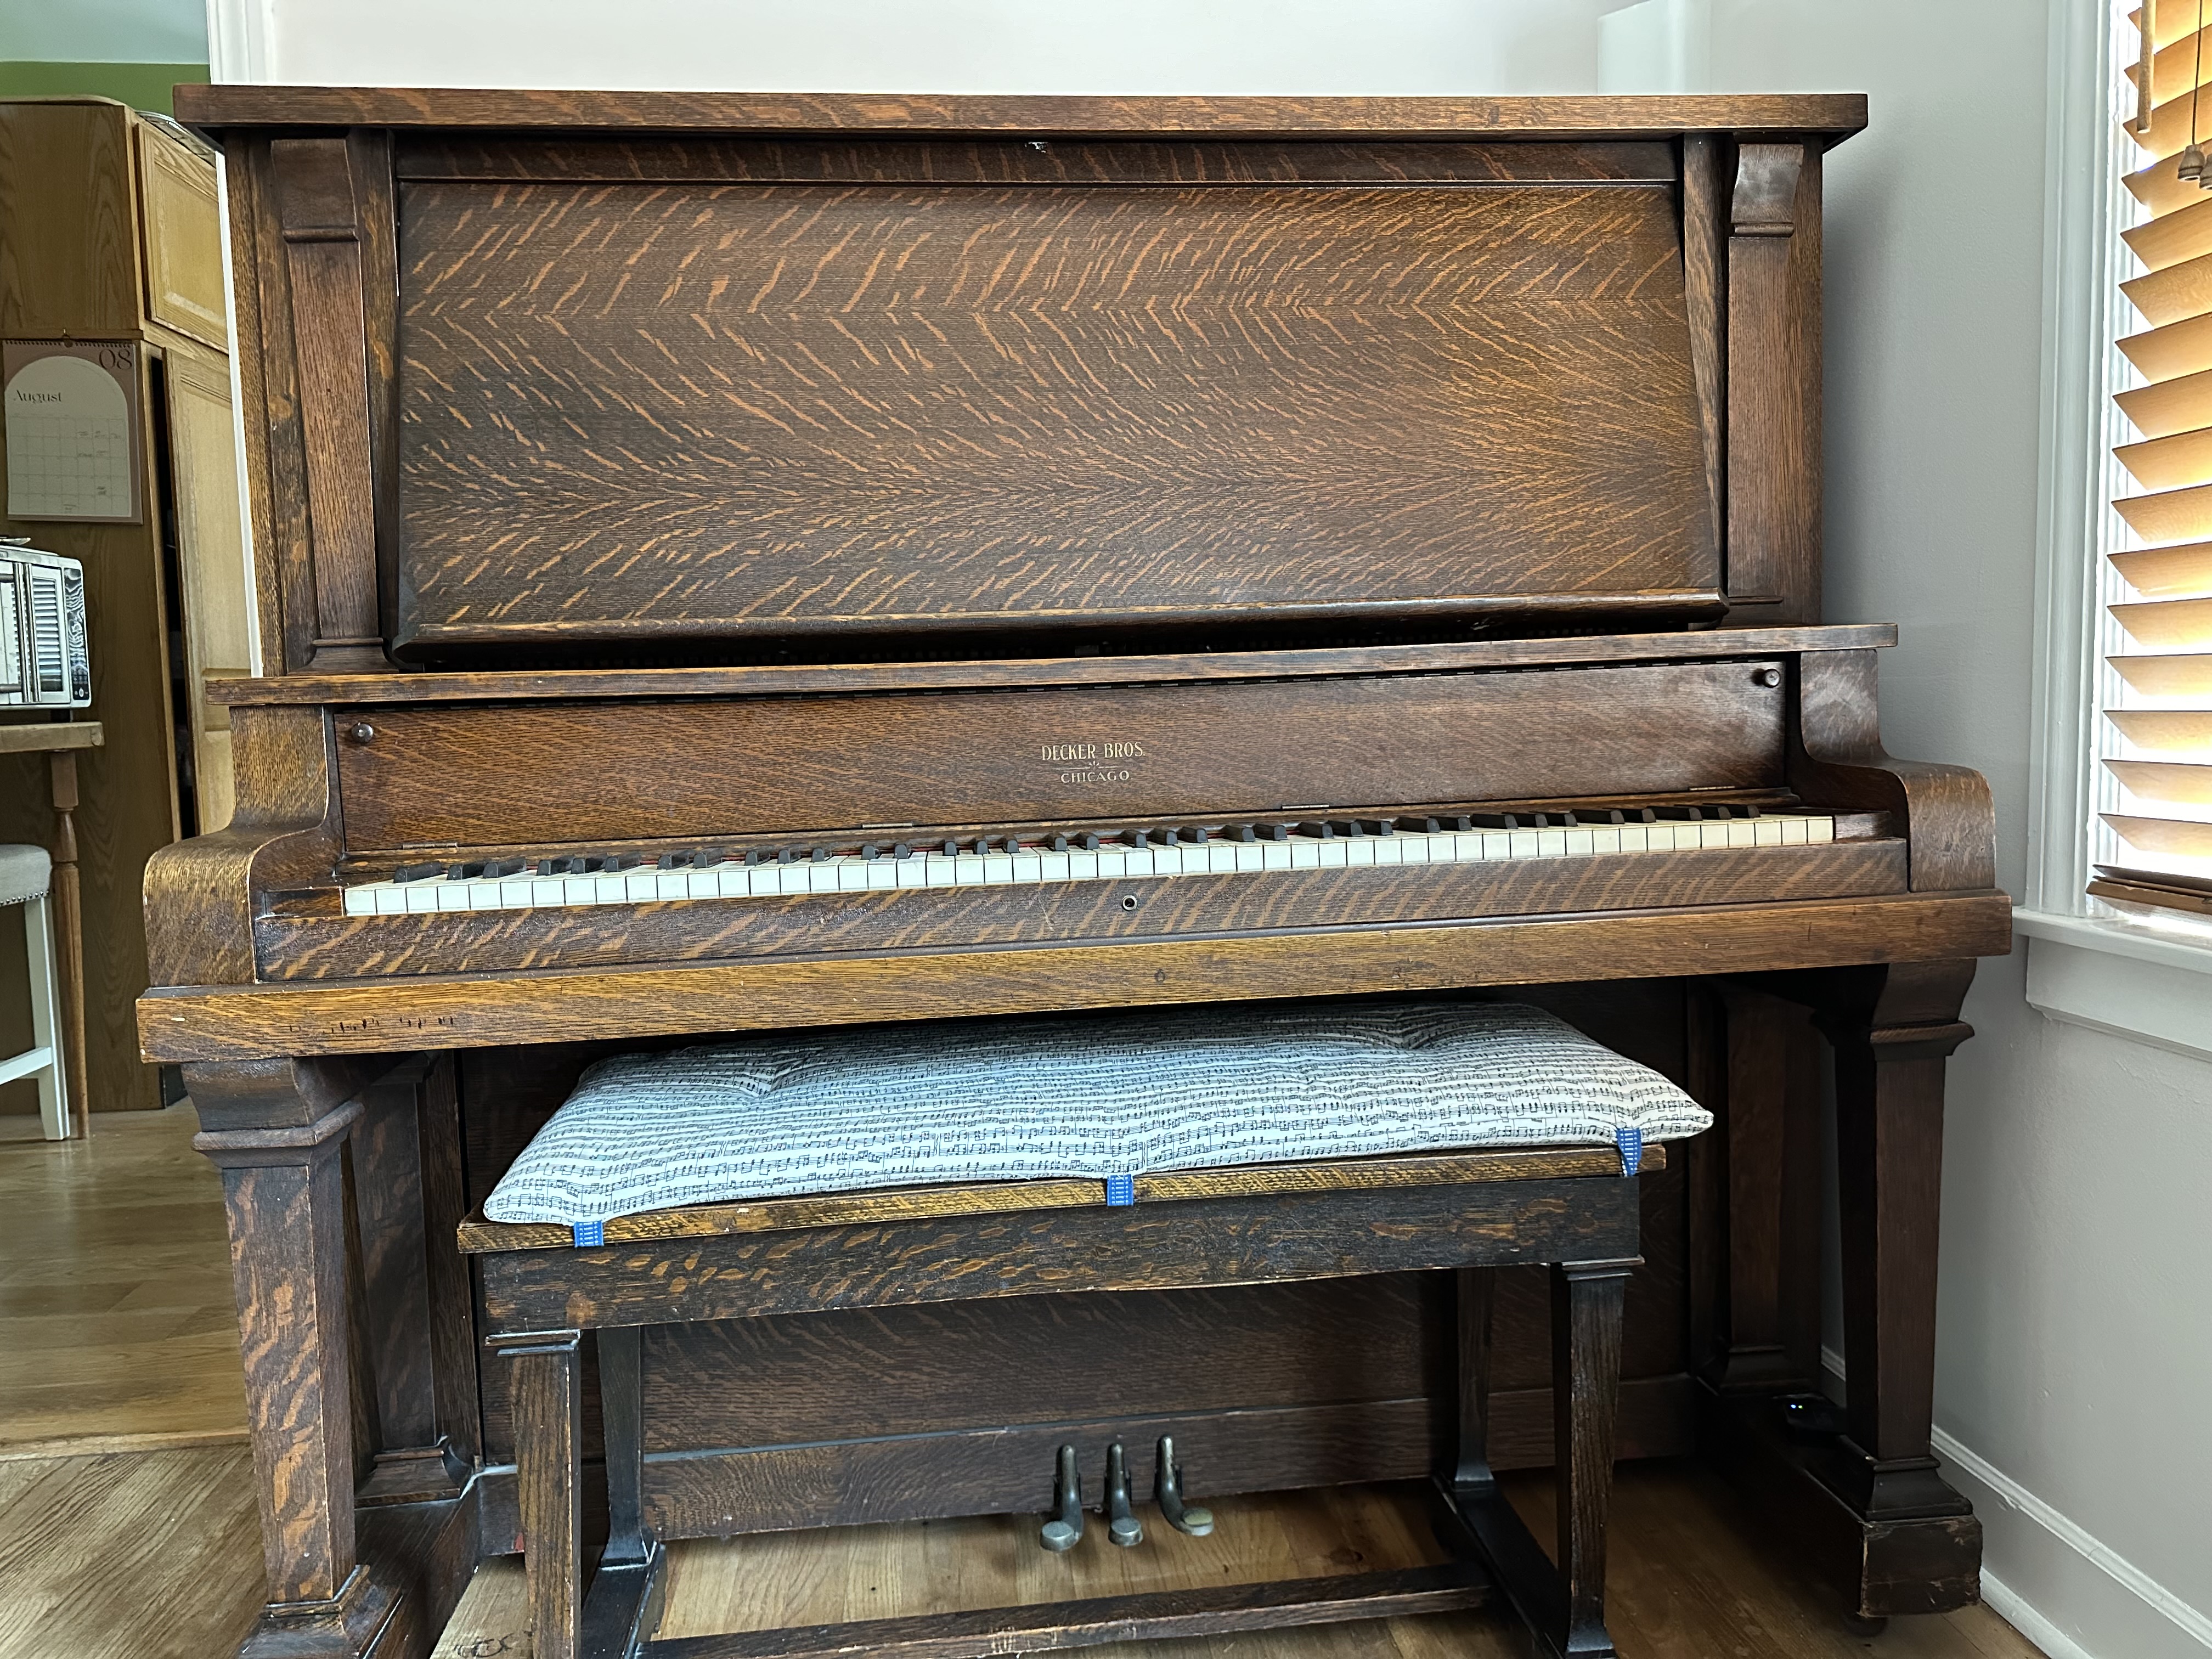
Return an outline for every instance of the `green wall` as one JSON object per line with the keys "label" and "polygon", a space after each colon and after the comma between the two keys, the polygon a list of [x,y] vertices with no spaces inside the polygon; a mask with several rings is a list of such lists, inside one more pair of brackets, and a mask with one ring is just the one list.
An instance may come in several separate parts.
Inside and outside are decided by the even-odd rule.
{"label": "green wall", "polygon": [[0,60],[0,96],[98,95],[112,98],[139,109],[172,113],[172,87],[178,82],[204,82],[210,78],[206,64],[160,64],[116,62],[77,63]]}

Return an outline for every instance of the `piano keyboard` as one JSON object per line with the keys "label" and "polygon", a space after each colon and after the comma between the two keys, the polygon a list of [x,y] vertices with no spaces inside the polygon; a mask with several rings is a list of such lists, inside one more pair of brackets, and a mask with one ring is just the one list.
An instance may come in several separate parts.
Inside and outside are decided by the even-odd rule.
{"label": "piano keyboard", "polygon": [[344,915],[373,915],[577,907],[653,902],[1323,869],[1367,866],[1480,862],[1823,843],[1835,840],[1834,817],[1735,805],[1571,812],[1346,818],[1086,832],[1019,831],[934,838],[904,830],[860,844],[830,843],[417,863],[343,889]]}

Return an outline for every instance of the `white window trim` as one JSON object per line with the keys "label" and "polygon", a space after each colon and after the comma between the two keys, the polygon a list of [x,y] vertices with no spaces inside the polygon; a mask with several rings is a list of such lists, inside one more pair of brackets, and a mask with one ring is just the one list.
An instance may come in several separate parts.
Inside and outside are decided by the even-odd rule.
{"label": "white window trim", "polygon": [[2212,1058],[2212,927],[2182,915],[2146,922],[2086,896],[2099,783],[2095,723],[2101,665],[2103,553],[2118,543],[2110,500],[2121,491],[2112,446],[2121,440],[2122,418],[2110,401],[2127,307],[2115,284],[2120,260],[2118,123],[2109,118],[2117,50],[2132,36],[2128,0],[2058,0],[2051,9],[2045,206],[2045,268],[2033,702],[2037,715],[2032,757],[2027,901],[2014,917],[2027,944],[2027,1000],[2051,1018]]}

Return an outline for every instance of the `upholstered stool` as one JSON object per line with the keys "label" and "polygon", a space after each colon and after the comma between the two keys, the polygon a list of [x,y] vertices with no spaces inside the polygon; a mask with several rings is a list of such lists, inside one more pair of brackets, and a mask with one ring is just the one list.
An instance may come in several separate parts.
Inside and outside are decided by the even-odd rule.
{"label": "upholstered stool", "polygon": [[[600,1062],[508,1170],[460,1240],[479,1259],[490,1346],[512,1362],[517,1499],[538,1659],[653,1651],[663,1540],[647,1528],[641,1327],[1073,1291],[1166,1290],[1429,1271],[1457,1275],[1458,1443],[1435,1485],[1443,1528],[1465,1559],[1447,1567],[683,1641],[686,1659],[885,1650],[1006,1651],[1467,1607],[1502,1589],[1553,1651],[1607,1654],[1601,1589],[1624,1285],[1638,1257],[1638,1166],[1711,1120],[1673,1085],[1534,1009],[1474,1002],[1386,1002],[815,1031]],[[1517,1264],[1552,1267],[1560,1565],[1556,1571],[1496,1488],[1484,1451],[1491,1269]],[[611,1537],[584,1596],[579,1358],[582,1331],[596,1331]],[[727,1532],[745,1504],[733,1492],[686,1517],[682,1502],[654,1504],[670,1537]],[[1155,1474],[1170,1521],[1184,1496],[1164,1455]],[[1045,1542],[1070,1543],[1082,1516],[1070,1506]],[[1116,1494],[1116,1534],[1133,1523]]]}
{"label": "upholstered stool", "polygon": [[69,1138],[70,1106],[57,1019],[59,989],[49,894],[52,870],[49,853],[36,845],[0,845],[0,908],[23,906],[31,1006],[33,1048],[0,1061],[0,1084],[36,1076],[43,1132],[49,1140]]}

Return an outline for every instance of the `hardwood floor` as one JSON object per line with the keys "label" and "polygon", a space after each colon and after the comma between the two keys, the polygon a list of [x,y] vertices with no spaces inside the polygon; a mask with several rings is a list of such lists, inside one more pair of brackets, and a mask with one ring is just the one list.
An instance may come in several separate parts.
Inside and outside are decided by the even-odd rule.
{"label": "hardwood floor", "polygon": [[95,1112],[89,1142],[0,1138],[0,1214],[7,1217],[9,1241],[0,1254],[0,1455],[244,1441],[245,1406],[219,1176],[189,1144],[198,1125],[189,1106],[154,1113]]}
{"label": "hardwood floor", "polygon": [[[1413,1489],[1368,1486],[1214,1501],[1218,1530],[1202,1540],[1172,1533],[1146,1510],[1146,1542],[1133,1550],[1113,1547],[1095,1524],[1068,1556],[1051,1556],[1037,1547],[1033,1517],[1006,1517],[685,1542],[672,1547],[664,1638],[1294,1577],[1319,1577],[1443,1561]],[[1747,1523],[1719,1480],[1693,1463],[1624,1465],[1619,1478],[1610,1577],[1611,1629],[1626,1659],[2038,1659],[2038,1650],[1985,1608],[1894,1621],[1880,1637],[1859,1638],[1843,1629],[1834,1600]],[[1126,1644],[1097,1651],[1122,1659],[1520,1659],[1527,1640],[1503,1609],[1182,1642]],[[527,1655],[520,1560],[505,1557],[481,1568],[434,1652],[439,1659]],[[1543,1536],[1550,1526],[1548,1477],[1534,1473],[1510,1480],[1515,1501]]]}
{"label": "hardwood floor", "polygon": [[[91,1145],[0,1139],[0,1210],[13,1224],[0,1267],[0,1659],[222,1659],[250,1626],[261,1599],[261,1567],[217,1178],[188,1145],[195,1124],[188,1108],[160,1114],[96,1114]],[[1372,1487],[1217,1502],[1219,1530],[1200,1541],[1151,1523],[1143,1547],[1116,1551],[1095,1528],[1070,1558],[1047,1556],[1025,1516],[684,1543],[674,1547],[665,1635],[1107,1594],[1124,1589],[1344,1572],[1437,1559],[1424,1520],[1400,1490]],[[1619,1481],[1610,1582],[1616,1635],[1628,1659],[2033,1659],[2037,1650],[1985,1609],[1895,1622],[1881,1638],[1860,1641],[1841,1629],[1832,1600],[1749,1522],[1712,1475],[1691,1464],[1625,1465]],[[1175,1646],[1178,1659],[1501,1659],[1526,1650],[1501,1613],[1482,1613],[1114,1650],[1115,1659]],[[520,1561],[507,1558],[482,1568],[436,1650],[441,1659],[525,1656]],[[1548,1528],[1548,1484],[1529,1474],[1513,1488],[1541,1536]]]}

